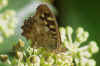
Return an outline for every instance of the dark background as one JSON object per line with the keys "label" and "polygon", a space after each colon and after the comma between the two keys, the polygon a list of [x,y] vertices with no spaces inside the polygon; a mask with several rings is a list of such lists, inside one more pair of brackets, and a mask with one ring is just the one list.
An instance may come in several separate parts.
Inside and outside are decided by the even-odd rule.
{"label": "dark background", "polygon": [[[89,0],[69,0],[71,1],[65,0],[56,0],[55,3],[56,6],[59,12],[58,15],[59,13],[58,21],[59,19],[59,24],[62,26],[69,25],[73,27],[75,30],[76,28],[81,26],[82,27],[87,31],[88,31],[90,35],[88,41],[88,42],[92,40],[95,40],[100,48],[100,1],[94,0],[95,1]],[[97,66],[100,66],[100,52],[96,54],[94,54],[93,59],[94,57],[97,63]]]}

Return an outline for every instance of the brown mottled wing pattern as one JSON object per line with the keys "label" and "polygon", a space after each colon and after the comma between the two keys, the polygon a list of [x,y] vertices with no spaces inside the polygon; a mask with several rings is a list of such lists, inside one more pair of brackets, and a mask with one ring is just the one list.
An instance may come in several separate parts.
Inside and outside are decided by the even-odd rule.
{"label": "brown mottled wing pattern", "polygon": [[32,40],[32,47],[37,47],[35,48],[42,47],[52,50],[59,48],[60,42],[60,38],[58,28],[58,24],[57,24],[55,16],[54,16],[46,4],[42,4],[38,6],[37,9],[36,14],[32,17],[28,18],[30,19],[25,20],[24,25],[22,27],[22,31],[23,29],[22,35],[26,37],[28,39]]}

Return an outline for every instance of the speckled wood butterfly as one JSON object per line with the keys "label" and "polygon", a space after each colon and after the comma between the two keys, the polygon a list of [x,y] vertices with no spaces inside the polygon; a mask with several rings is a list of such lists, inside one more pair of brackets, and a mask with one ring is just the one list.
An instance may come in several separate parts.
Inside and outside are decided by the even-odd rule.
{"label": "speckled wood butterfly", "polygon": [[60,42],[61,44],[60,40],[61,42],[60,37],[60,35],[58,29],[58,25],[56,19],[54,15],[46,4],[42,4],[38,6],[36,12],[34,16],[30,17],[26,20],[25,21],[23,26],[22,27],[22,31],[23,29],[22,35],[26,37],[28,39],[32,40],[32,47],[38,48],[39,47],[43,47],[50,50],[54,50],[60,47]]}

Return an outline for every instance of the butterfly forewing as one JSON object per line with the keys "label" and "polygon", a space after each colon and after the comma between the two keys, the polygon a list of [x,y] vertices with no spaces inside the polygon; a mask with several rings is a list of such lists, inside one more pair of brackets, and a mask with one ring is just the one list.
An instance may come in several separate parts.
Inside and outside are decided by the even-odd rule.
{"label": "butterfly forewing", "polygon": [[53,14],[46,4],[42,4],[38,6],[36,12],[36,14],[32,17],[31,17],[26,20],[25,21],[23,26],[22,27],[22,31],[23,29],[22,35],[26,37],[28,39],[32,40],[32,47],[38,48],[39,47],[43,47],[49,50],[54,50],[58,48],[59,48],[60,42],[60,38],[58,28],[58,24],[57,24],[55,16]]}

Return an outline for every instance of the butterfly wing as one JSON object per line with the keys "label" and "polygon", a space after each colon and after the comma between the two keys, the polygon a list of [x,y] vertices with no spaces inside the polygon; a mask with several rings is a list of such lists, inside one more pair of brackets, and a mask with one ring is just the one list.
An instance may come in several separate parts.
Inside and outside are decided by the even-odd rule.
{"label": "butterfly wing", "polygon": [[23,31],[22,35],[23,35],[28,39],[32,40],[32,47],[37,47],[35,48],[42,47],[52,50],[59,48],[60,42],[60,37],[58,29],[58,25],[56,21],[56,19],[52,12],[50,10],[47,5],[43,4],[42,4],[38,6],[36,13],[33,17],[31,17],[27,20],[25,20],[24,25],[22,27]]}

